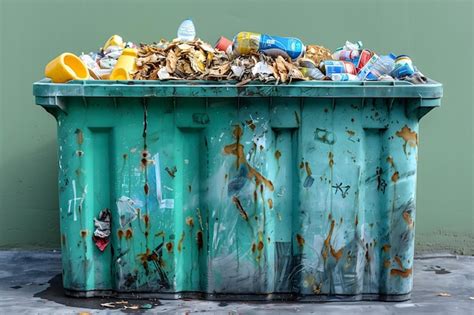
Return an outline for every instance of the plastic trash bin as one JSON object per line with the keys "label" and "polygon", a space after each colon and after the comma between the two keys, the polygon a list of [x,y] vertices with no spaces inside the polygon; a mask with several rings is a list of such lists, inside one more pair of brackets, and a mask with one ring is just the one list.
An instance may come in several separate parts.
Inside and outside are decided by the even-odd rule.
{"label": "plastic trash bin", "polygon": [[242,87],[229,82],[79,81],[56,85],[44,80],[34,84],[35,102],[56,117],[58,127],[59,203],[64,289],[71,296],[130,295],[163,298],[188,298],[266,300],[276,299],[314,301],[374,299],[397,301],[409,299],[413,279],[416,178],[419,118],[441,103],[442,85],[433,81],[423,86],[402,82],[301,82],[288,85],[270,85],[255,82]]}

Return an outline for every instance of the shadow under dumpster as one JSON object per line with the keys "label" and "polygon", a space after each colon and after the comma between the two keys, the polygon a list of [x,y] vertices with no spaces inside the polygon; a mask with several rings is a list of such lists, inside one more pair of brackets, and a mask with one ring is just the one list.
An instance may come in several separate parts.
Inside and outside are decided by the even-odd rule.
{"label": "shadow under dumpster", "polygon": [[64,289],[62,283],[62,274],[58,274],[48,281],[49,287],[42,291],[35,294],[34,297],[36,297],[71,307],[76,307],[94,309],[101,309],[120,310],[126,313],[141,313],[147,310],[151,309],[162,304],[156,299],[128,299],[102,298],[76,298],[65,296]]}

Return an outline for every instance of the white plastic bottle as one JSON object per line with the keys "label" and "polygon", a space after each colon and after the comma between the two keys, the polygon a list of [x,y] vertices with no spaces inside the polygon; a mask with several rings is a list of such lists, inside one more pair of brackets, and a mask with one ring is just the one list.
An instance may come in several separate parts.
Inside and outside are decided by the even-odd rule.
{"label": "white plastic bottle", "polygon": [[359,56],[360,55],[360,51],[358,50],[338,50],[332,54],[332,58],[335,60],[350,61],[356,60]]}
{"label": "white plastic bottle", "polygon": [[388,54],[390,55],[385,55],[380,57],[373,65],[370,70],[365,79],[368,80],[378,80],[379,77],[389,74],[393,69],[394,68],[394,64],[396,57],[394,54]]}
{"label": "white plastic bottle", "polygon": [[358,81],[358,79],[356,75],[345,73],[335,73],[331,74],[331,80],[334,81]]}
{"label": "white plastic bottle", "polygon": [[195,27],[191,19],[185,19],[180,25],[177,32],[177,38],[182,41],[189,42],[194,40],[196,36],[196,35]]}

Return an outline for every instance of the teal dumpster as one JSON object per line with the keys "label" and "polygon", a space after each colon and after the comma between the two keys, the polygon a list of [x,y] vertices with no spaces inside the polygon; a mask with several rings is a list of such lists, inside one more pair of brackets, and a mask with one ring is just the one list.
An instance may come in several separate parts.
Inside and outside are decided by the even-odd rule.
{"label": "teal dumpster", "polygon": [[413,274],[418,128],[420,118],[440,103],[442,85],[433,81],[420,86],[405,82],[301,82],[288,85],[271,85],[255,82],[241,87],[234,82],[80,81],[58,84],[43,80],[34,84],[35,101],[56,118],[58,127],[59,205],[64,287],[67,294],[80,297],[103,296],[175,298],[318,301],[375,299],[397,301],[409,299],[412,287]]}

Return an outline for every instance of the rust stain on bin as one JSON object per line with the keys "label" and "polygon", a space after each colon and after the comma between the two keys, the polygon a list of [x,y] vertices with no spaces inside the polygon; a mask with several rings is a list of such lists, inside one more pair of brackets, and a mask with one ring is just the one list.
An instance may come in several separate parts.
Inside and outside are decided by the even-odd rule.
{"label": "rust stain on bin", "polygon": [[224,146],[224,153],[228,155],[236,155],[236,169],[239,169],[242,164],[248,169],[248,178],[254,178],[257,184],[261,182],[271,191],[275,190],[274,189],[273,183],[262,175],[248,163],[245,157],[244,150],[244,146],[240,143],[240,139],[243,133],[242,129],[238,124],[234,128],[233,135],[236,140],[236,142],[232,144]]}
{"label": "rust stain on bin", "polygon": [[336,259],[337,262],[342,256],[343,252],[343,248],[341,248],[337,251],[332,247],[334,246],[330,246],[331,255]]}
{"label": "rust stain on bin", "polygon": [[194,227],[194,221],[192,217],[187,217],[186,220],[186,224],[192,228]]}
{"label": "rust stain on bin", "polygon": [[166,245],[166,247],[168,252],[172,252],[173,248],[173,244],[172,242],[168,242]]}
{"label": "rust stain on bin", "polygon": [[183,244],[185,236],[185,234],[186,233],[182,232],[181,237],[178,243],[178,251],[181,252],[183,248]]}
{"label": "rust stain on bin", "polygon": [[276,150],[275,153],[275,157],[278,161],[279,160],[282,154],[281,153],[279,150]]}
{"label": "rust stain on bin", "polygon": [[254,120],[246,120],[246,123],[251,130],[254,131],[255,131],[256,127],[256,126],[253,121]]}
{"label": "rust stain on bin", "polygon": [[165,170],[169,175],[170,176],[173,178],[175,178],[175,174],[177,171],[177,169],[175,165],[171,170],[169,167],[164,168],[166,169]]}
{"label": "rust stain on bin", "polygon": [[244,220],[248,221],[248,217],[249,218],[247,213],[243,207],[239,199],[235,196],[233,196],[232,199],[232,201],[235,205],[240,214]]}
{"label": "rust stain on bin", "polygon": [[401,259],[397,256],[395,256],[394,261],[399,265],[400,269],[391,269],[390,274],[393,276],[399,276],[405,278],[409,277],[412,273],[412,268],[404,268],[402,264]]}
{"label": "rust stain on bin", "polygon": [[310,166],[308,162],[305,162],[305,168],[307,175],[307,176],[311,176],[312,175],[312,171]]}
{"label": "rust stain on bin", "polygon": [[418,144],[418,136],[416,132],[411,130],[406,124],[402,129],[396,132],[396,135],[404,140],[403,149],[405,154],[407,154],[406,148],[407,144],[411,147],[416,147]]}
{"label": "rust stain on bin", "polygon": [[145,226],[148,230],[149,224],[149,215],[145,214],[144,216],[143,214],[143,218],[145,225]]}
{"label": "rust stain on bin", "polygon": [[400,276],[404,278],[410,277],[412,273],[412,269],[410,268],[408,269],[401,270],[399,269],[391,269],[390,274],[393,276]]}
{"label": "rust stain on bin", "polygon": [[330,168],[332,168],[334,164],[334,159],[333,161],[334,156],[332,152],[329,152],[328,155],[329,164]]}
{"label": "rust stain on bin", "polygon": [[387,161],[390,165],[390,166],[394,168],[395,166],[394,161],[392,156],[388,156],[386,160],[387,160]]}
{"label": "rust stain on bin", "polygon": [[388,253],[391,248],[391,245],[387,244],[384,244],[382,247],[383,252]]}
{"label": "rust stain on bin", "polygon": [[324,242],[323,252],[322,255],[325,261],[328,257],[328,252],[338,261],[342,256],[343,252],[343,248],[342,246],[339,250],[335,250],[331,243],[332,235],[334,230],[335,224],[335,220],[331,220],[331,223],[329,232],[327,237]]}
{"label": "rust stain on bin", "polygon": [[196,238],[198,250],[201,250],[203,247],[203,234],[201,230],[199,230],[196,235]]}
{"label": "rust stain on bin", "polygon": [[398,181],[399,177],[399,173],[397,170],[396,173],[395,171],[391,177],[392,182],[396,183]]}
{"label": "rust stain on bin", "polygon": [[394,260],[401,269],[404,269],[403,266],[402,262],[399,256],[395,256],[394,259]]}
{"label": "rust stain on bin", "polygon": [[84,138],[83,133],[81,129],[77,129],[75,130],[76,138],[76,142],[80,145],[82,145],[84,140]]}
{"label": "rust stain on bin", "polygon": [[413,228],[413,219],[411,217],[410,213],[406,211],[405,210],[402,214],[402,216],[404,220],[410,229]]}
{"label": "rust stain on bin", "polygon": [[305,243],[305,239],[300,234],[296,234],[296,238],[297,242],[300,247],[303,247]]}
{"label": "rust stain on bin", "polygon": [[268,200],[268,203],[269,209],[273,209],[273,201],[270,197]]}

